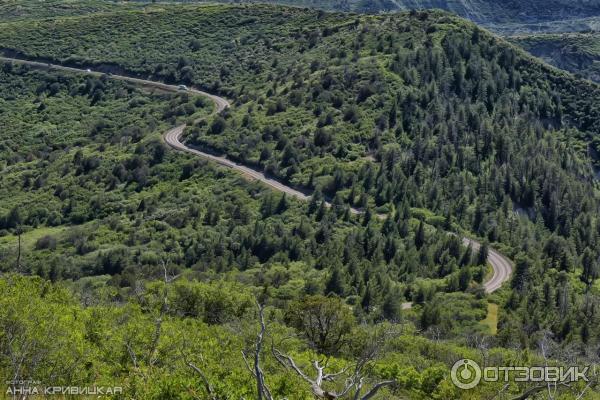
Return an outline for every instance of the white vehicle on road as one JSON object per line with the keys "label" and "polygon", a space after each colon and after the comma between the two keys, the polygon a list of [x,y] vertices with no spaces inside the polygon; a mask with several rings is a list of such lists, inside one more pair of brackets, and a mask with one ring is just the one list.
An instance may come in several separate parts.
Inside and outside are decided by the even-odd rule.
{"label": "white vehicle on road", "polygon": [[189,90],[187,86],[182,84],[183,85],[178,85],[178,90],[187,91]]}

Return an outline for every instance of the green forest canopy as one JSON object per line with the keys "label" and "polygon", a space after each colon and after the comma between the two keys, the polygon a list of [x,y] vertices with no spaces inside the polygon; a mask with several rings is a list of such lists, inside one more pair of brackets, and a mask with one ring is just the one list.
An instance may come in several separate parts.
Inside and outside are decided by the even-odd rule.
{"label": "green forest canopy", "polygon": [[[352,343],[333,350],[330,343],[312,340],[297,314],[302,304],[324,303],[343,316],[345,331],[358,333],[366,323],[388,330],[406,328],[407,339],[374,365],[368,376],[373,380],[405,375],[394,356],[415,370],[415,381],[405,381],[392,393],[420,398],[461,396],[450,388],[447,372],[458,354],[479,357],[466,348],[478,334],[491,342],[498,357],[516,357],[505,348],[536,349],[546,336],[589,359],[598,347],[598,201],[594,154],[599,123],[598,87],[536,62],[522,51],[460,19],[441,12],[416,12],[387,16],[357,16],[269,6],[156,6],[145,9],[48,21],[2,23],[0,45],[21,56],[138,75],[173,83],[194,84],[230,98],[234,107],[213,117],[206,99],[146,92],[108,79],[35,71],[5,63],[0,74],[0,115],[5,139],[1,144],[0,264],[3,270],[31,273],[53,282],[5,275],[2,300],[10,303],[14,285],[43,291],[64,290],[72,313],[121,313],[133,306],[138,317],[128,332],[116,334],[123,326],[106,321],[95,334],[114,339],[120,350],[97,349],[89,327],[79,326],[70,334],[82,336],[82,348],[95,349],[91,374],[73,373],[84,382],[98,382],[92,377],[116,365],[106,355],[121,355],[118,379],[139,391],[137,380],[160,375],[173,362],[168,349],[181,338],[160,339],[164,349],[137,359],[130,355],[148,346],[159,310],[143,302],[143,297],[166,291],[171,305],[165,335],[201,335],[199,347],[237,328],[225,363],[240,366],[239,349],[253,340],[257,326],[253,296],[266,302],[271,337],[280,338],[292,331],[301,337],[287,348],[307,365],[316,352],[335,354],[342,366],[359,355]],[[313,201],[302,204],[193,157],[169,152],[159,137],[172,124],[200,120],[186,131],[186,140],[263,170],[289,184],[317,191]],[[513,283],[491,299],[501,305],[498,334],[492,337],[482,323],[488,309],[481,286],[488,268],[446,230],[465,232],[502,248],[516,262]],[[199,386],[192,368],[184,363],[167,378],[158,380],[139,396],[158,397]],[[266,355],[272,384],[281,396],[302,392],[301,381]],[[252,393],[252,377],[243,367],[220,381],[218,369],[209,376],[240,396]],[[216,294],[211,285],[232,285],[247,295],[207,303]],[[182,281],[161,289],[164,269]],[[403,313],[399,304],[407,299],[424,305]],[[10,372],[9,353],[3,353],[2,369]],[[365,215],[352,216],[349,206],[364,208]],[[21,327],[37,343],[33,326]],[[19,311],[24,305],[18,301],[5,309]],[[386,220],[373,219],[375,213],[389,214]],[[493,384],[478,394],[496,393]],[[16,248],[19,234],[24,244],[20,254]],[[324,207],[324,197],[332,199],[333,208]],[[65,310],[40,308],[51,315]],[[18,325],[6,315],[4,326]],[[535,355],[520,362],[535,363]]]}

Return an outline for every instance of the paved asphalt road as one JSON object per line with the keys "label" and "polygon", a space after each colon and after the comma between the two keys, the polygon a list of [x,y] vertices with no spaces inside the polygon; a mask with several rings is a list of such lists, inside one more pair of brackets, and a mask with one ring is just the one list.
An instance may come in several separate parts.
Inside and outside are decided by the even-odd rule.
{"label": "paved asphalt road", "polygon": [[[164,134],[164,138],[166,143],[174,149],[199,156],[240,172],[248,179],[260,181],[272,188],[302,200],[308,200],[310,196],[273,179],[267,177],[262,172],[240,164],[221,156],[210,154],[188,146],[181,140],[186,124],[175,127]],[[512,264],[506,257],[490,248],[488,260],[493,269],[493,275],[491,279],[483,284],[487,293],[492,293],[500,288],[503,284],[509,280],[512,272]],[[84,69],[68,67],[40,62],[16,59],[0,56],[0,61],[21,64],[26,64],[38,68],[60,70],[98,76],[105,75],[102,73]],[[177,92],[182,90],[176,85],[170,85],[159,82],[152,81],[120,75],[108,75],[112,79],[127,81],[146,87],[152,87],[171,92]],[[189,87],[186,92],[205,96],[212,100],[216,106],[215,113],[219,113],[230,106],[229,102],[224,98]],[[471,245],[475,252],[480,248],[480,242],[467,238],[462,238],[465,246]],[[412,303],[403,303],[401,308],[406,309],[412,308]],[[351,209],[352,213],[357,214],[363,213],[357,209]]]}

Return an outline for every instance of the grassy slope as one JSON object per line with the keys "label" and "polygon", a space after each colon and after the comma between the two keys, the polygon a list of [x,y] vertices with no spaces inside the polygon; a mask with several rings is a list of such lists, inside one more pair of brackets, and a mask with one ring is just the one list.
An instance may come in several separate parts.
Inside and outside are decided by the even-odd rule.
{"label": "grassy slope", "polygon": [[485,319],[480,322],[487,326],[489,330],[492,335],[496,335],[498,328],[498,317],[499,305],[492,303],[488,303],[487,314]]}

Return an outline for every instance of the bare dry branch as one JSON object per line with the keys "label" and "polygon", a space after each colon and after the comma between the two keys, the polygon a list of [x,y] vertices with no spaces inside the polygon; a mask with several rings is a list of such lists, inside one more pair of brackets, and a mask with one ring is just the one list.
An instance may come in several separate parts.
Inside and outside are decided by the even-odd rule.
{"label": "bare dry branch", "polygon": [[274,400],[269,389],[265,382],[264,373],[260,365],[260,360],[261,354],[266,332],[266,325],[264,319],[264,306],[257,301],[260,329],[255,342],[254,351],[254,357],[253,366],[251,367],[248,361],[246,351],[242,351],[242,357],[247,368],[255,378],[257,387],[257,395],[258,400],[266,399],[267,400]]}
{"label": "bare dry branch", "polygon": [[211,400],[217,400],[214,390],[212,386],[203,371],[194,364],[191,362],[186,361],[186,364],[191,368],[199,375],[202,380],[206,390],[208,393]]}

